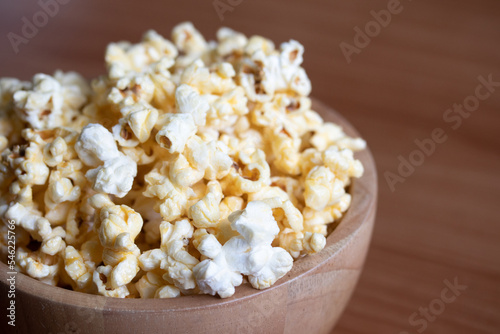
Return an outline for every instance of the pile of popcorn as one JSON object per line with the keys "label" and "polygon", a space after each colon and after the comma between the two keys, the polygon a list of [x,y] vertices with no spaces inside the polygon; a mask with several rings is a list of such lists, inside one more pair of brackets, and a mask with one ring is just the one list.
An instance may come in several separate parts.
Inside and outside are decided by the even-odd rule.
{"label": "pile of popcorn", "polygon": [[311,107],[309,80],[302,66],[304,47],[294,40],[284,43],[277,50],[271,40],[259,36],[247,37],[228,28],[217,30],[217,41],[207,41],[188,21],[173,28],[172,42],[149,30],[140,43],[119,42],[108,45],[105,57],[108,74],[88,82],[76,73],[36,74],[31,83],[9,78],[0,78],[0,149],[1,153],[0,246],[3,262],[7,259],[8,221],[15,221],[17,270],[45,283],[84,292],[122,298],[167,298],[196,294],[219,295],[222,299],[233,295],[237,286],[247,281],[256,289],[268,288],[292,269],[294,259],[321,251],[325,247],[328,224],[339,220],[350,205],[351,196],[345,191],[352,178],[363,175],[363,166],[352,153],[367,146],[362,139],[347,137],[340,126],[324,121]]}

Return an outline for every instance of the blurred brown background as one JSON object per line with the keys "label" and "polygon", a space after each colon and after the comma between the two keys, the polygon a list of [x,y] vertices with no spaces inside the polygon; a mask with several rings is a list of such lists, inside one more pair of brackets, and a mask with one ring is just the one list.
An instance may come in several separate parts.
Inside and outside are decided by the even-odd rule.
{"label": "blurred brown background", "polygon": [[[32,22],[41,8],[37,1],[1,0],[0,5],[0,75],[29,79],[37,72],[51,73],[56,69],[75,70],[90,78],[105,72],[103,57],[105,48],[110,41],[127,40],[137,42],[145,30],[153,28],[168,38],[173,25],[188,19],[209,39],[213,39],[218,27],[225,25],[250,35],[257,34],[272,38],[278,44],[293,38],[306,45],[305,67],[313,84],[313,95],[344,114],[359,130],[370,146],[378,165],[380,197],[377,220],[370,252],[357,289],[334,333],[500,333],[500,215],[498,211],[500,200],[500,3],[496,0],[404,0],[396,7],[394,0],[351,1],[177,0],[132,1],[62,0],[57,13],[19,45],[17,54],[8,38],[10,31],[22,37],[23,16]],[[369,42],[359,36],[355,44],[355,26],[362,30],[374,17],[370,12],[386,9],[389,5],[395,12],[386,26],[368,24],[372,36]],[[434,128],[443,128],[447,141],[437,144],[434,152],[421,161],[415,141],[430,138]],[[401,157],[421,163],[402,182],[394,181]],[[442,302],[446,281],[466,286],[452,302]],[[465,99],[472,111],[466,118],[446,112],[456,104],[463,104]],[[473,99],[481,75],[487,80],[489,75],[494,84],[480,89],[483,95],[490,93],[484,100]],[[348,62],[340,47],[342,42],[357,48]],[[387,172],[393,173],[393,188],[386,180]],[[226,11],[217,13],[215,5],[225,4]],[[43,15],[36,17],[43,24]]]}

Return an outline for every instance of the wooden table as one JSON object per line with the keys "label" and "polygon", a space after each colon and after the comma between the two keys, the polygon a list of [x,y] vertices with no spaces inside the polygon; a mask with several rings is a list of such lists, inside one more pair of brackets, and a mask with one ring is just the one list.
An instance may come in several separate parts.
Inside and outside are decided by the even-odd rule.
{"label": "wooden table", "polygon": [[[378,164],[380,196],[378,215],[371,248],[359,285],[334,333],[472,333],[500,333],[500,218],[500,87],[479,88],[478,93],[484,100],[473,98],[481,76],[500,83],[500,2],[495,0],[465,1],[402,0],[398,7],[394,1],[297,1],[232,0],[224,13],[216,12],[213,1],[133,1],[61,0],[57,13],[21,44],[16,55],[7,36],[10,31],[21,36],[24,16],[31,21],[41,9],[36,1],[0,1],[0,76],[13,76],[28,79],[37,72],[53,72],[56,68],[79,71],[89,78],[104,72],[103,55],[106,43],[123,39],[137,41],[145,30],[152,28],[167,36],[174,25],[183,20],[191,20],[210,39],[220,25],[226,25],[250,35],[259,34],[270,37],[278,43],[294,37],[306,46],[305,67],[313,83],[313,95],[343,113],[358,129],[368,142]],[[446,110],[465,101],[471,112],[467,118]],[[378,12],[389,7],[392,11],[391,16],[379,16],[386,27],[369,22],[375,20],[370,11]],[[428,156],[418,152],[417,138],[436,148]],[[369,43],[360,36],[355,44],[355,26],[371,35]],[[445,142],[431,141],[434,128],[441,128]],[[400,158],[417,165],[411,173],[400,166]],[[459,284],[455,292],[446,286]],[[344,53],[351,53],[349,63]]]}

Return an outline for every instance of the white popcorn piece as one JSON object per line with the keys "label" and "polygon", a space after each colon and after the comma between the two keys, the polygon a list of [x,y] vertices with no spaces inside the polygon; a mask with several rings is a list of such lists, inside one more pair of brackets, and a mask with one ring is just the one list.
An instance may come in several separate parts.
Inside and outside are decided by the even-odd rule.
{"label": "white popcorn piece", "polygon": [[275,46],[273,42],[269,39],[265,38],[261,36],[252,36],[248,41],[247,45],[245,47],[245,53],[250,56],[254,54],[255,52],[260,51],[264,52],[265,55],[271,55],[275,50]]}
{"label": "white popcorn piece", "polygon": [[32,128],[37,129],[48,129],[60,126],[71,126],[72,119],[87,100],[90,90],[86,81],[80,76],[73,72],[63,73],[59,71],[54,74],[54,77],[43,74],[38,74],[34,76],[32,90],[18,90],[13,96],[16,111],[19,118],[29,123]]}
{"label": "white popcorn piece", "polygon": [[162,121],[165,125],[160,129],[156,135],[156,140],[159,145],[164,148],[170,153],[182,153],[188,140],[195,135],[197,128],[192,114],[188,113],[176,113],[174,114],[167,114],[162,117]]}
{"label": "white popcorn piece", "polygon": [[193,53],[198,54],[202,52],[207,48],[207,44],[203,36],[195,28],[191,22],[186,22],[179,24],[173,29],[172,34],[172,39],[175,44],[180,51],[189,54]]}
{"label": "white popcorn piece", "polygon": [[217,51],[218,54],[223,57],[231,54],[236,53],[242,54],[246,45],[247,45],[248,41],[245,35],[237,32],[231,29],[226,27],[222,27],[217,31],[216,35],[218,40]]}
{"label": "white popcorn piece", "polygon": [[87,179],[93,184],[92,187],[95,191],[114,195],[118,197],[123,197],[131,190],[134,179],[137,174],[137,163],[127,156],[120,153],[119,155],[113,158],[106,160],[103,165],[88,171],[86,174]]}
{"label": "white popcorn piece", "polygon": [[115,141],[112,134],[100,124],[89,124],[83,128],[78,140],[75,145],[75,149],[82,162],[88,166],[96,167],[101,164],[106,160],[114,158],[119,156],[119,152]]}
{"label": "white popcorn piece", "polygon": [[105,58],[108,69],[109,77],[113,79],[119,79],[131,73],[142,73],[152,71],[159,65],[163,69],[167,69],[172,66],[175,58],[178,54],[177,50],[173,44],[154,31],[150,30],[144,34],[142,42],[138,44],[131,44],[127,42],[111,43],[107,48]]}
{"label": "white popcorn piece", "polygon": [[207,101],[194,89],[190,85],[182,84],[177,88],[175,93],[176,107],[179,113],[188,113],[192,115],[194,121],[197,126],[204,126],[206,122],[206,114],[210,107]]}
{"label": "white popcorn piece", "polygon": [[195,267],[194,271],[199,287],[203,292],[214,295],[216,292],[222,299],[231,296],[234,292],[234,286],[241,284],[241,275],[238,280],[238,273],[247,275],[252,286],[259,289],[267,288],[284,275],[292,268],[293,258],[283,249],[279,247],[272,247],[271,243],[279,232],[279,228],[273,217],[271,207],[265,203],[260,201],[249,202],[246,209],[232,213],[229,217],[233,229],[241,235],[230,239],[222,247],[213,235],[204,236],[198,247],[199,251],[208,258]]}
{"label": "white popcorn piece", "polygon": [[158,112],[155,108],[143,102],[141,103],[137,103],[123,108],[121,112],[126,116],[120,120],[119,123],[112,128],[114,138],[121,146],[128,147],[133,147],[145,142],[149,139],[151,132],[158,119]]}
{"label": "white popcorn piece", "polygon": [[197,286],[193,274],[193,269],[200,261],[186,251],[187,242],[193,236],[193,227],[187,219],[177,221],[174,225],[164,221],[160,226],[161,236],[161,250],[167,254],[167,258],[162,260],[160,268],[166,271],[164,277],[167,281],[171,280],[175,286],[183,291],[193,289]]}

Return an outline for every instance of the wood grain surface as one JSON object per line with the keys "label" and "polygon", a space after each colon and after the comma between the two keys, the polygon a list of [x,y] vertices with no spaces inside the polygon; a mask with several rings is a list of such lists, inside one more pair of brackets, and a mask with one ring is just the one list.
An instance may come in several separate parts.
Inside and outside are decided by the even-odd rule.
{"label": "wood grain surface", "polygon": [[[58,68],[78,71],[90,78],[104,72],[103,58],[104,48],[109,41],[126,40],[137,41],[145,30],[152,28],[168,36],[174,24],[189,19],[209,38],[213,38],[217,27],[225,25],[250,35],[257,34],[271,37],[277,44],[294,37],[306,46],[305,67],[313,84],[313,95],[342,113],[361,133],[368,142],[377,162],[380,183],[378,213],[371,249],[358,287],[334,333],[500,333],[500,172],[500,87],[480,88],[479,93],[490,95],[483,100],[473,99],[481,77],[500,83],[500,2],[496,0],[402,0],[384,28],[368,23],[374,19],[371,11],[379,12],[394,5],[394,0],[310,1],[216,0],[226,4],[226,11],[217,13],[213,1],[177,0],[132,1],[62,0],[57,13],[15,52],[8,38],[8,32],[22,35],[23,17],[29,20],[41,9],[37,1],[1,0],[0,5],[0,76],[13,76],[28,79],[37,72],[52,72]],[[365,29],[367,22],[371,35],[369,43],[360,43],[348,62],[340,47],[342,42],[355,46],[355,28]],[[446,140],[435,144],[435,151],[421,159],[415,140],[427,142],[436,128],[440,128]],[[418,165],[395,181],[401,158],[407,160],[411,157]],[[466,117],[446,111],[466,101],[471,112],[463,112]],[[454,291],[446,286],[456,284],[467,288]],[[392,173],[393,188],[385,180],[388,172]]]}

